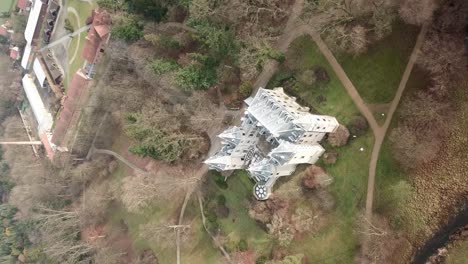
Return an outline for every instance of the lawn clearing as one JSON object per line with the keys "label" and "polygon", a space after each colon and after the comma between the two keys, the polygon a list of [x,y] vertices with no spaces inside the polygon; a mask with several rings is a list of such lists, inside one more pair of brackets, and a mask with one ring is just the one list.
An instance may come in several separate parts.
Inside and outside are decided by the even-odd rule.
{"label": "lawn clearing", "polygon": [[[67,12],[67,18],[70,22],[74,30],[77,30],[85,25],[86,19],[91,16],[93,10],[96,6],[93,2],[93,5],[86,1],[74,0],[69,0],[67,4],[69,9]],[[73,76],[84,64],[84,60],[82,57],[82,53],[85,45],[86,39],[88,32],[85,31],[74,37],[70,43],[68,48],[69,70],[69,76]],[[65,88],[67,88],[69,83],[72,80],[66,77],[65,82]],[[74,13],[70,11],[71,8],[77,11],[78,18]]]}
{"label": "lawn clearing", "polygon": [[[6,12],[10,12],[13,11],[15,5],[17,1],[15,0],[1,0],[0,3],[0,13]],[[5,18],[0,18],[0,23],[3,23],[5,20]]]}
{"label": "lawn clearing", "polygon": [[395,22],[392,34],[380,41],[372,45],[365,54],[357,56],[346,54],[337,54],[337,59],[358,91],[365,102],[370,103],[390,103],[394,96],[414,46],[419,31],[418,27],[407,25],[401,22]]}
{"label": "lawn clearing", "polygon": [[[389,187],[396,184],[401,180],[407,180],[407,173],[403,170],[398,162],[394,158],[392,153],[391,144],[388,137],[391,133],[393,128],[394,128],[398,125],[399,115],[399,109],[397,108],[389,128],[387,132],[387,136],[382,146],[377,166],[376,175],[375,202],[377,212],[391,215],[390,209],[388,207],[392,194],[387,191]],[[412,72],[403,95],[403,99],[413,95],[418,91],[425,88],[431,83],[427,73],[418,67],[415,67]]]}
{"label": "lawn clearing", "polygon": [[[339,80],[334,73],[331,67],[321,53],[318,48],[309,36],[302,36],[292,43],[286,55],[286,60],[277,73],[273,77],[267,87],[271,88],[283,86],[288,94],[298,97],[298,103],[311,107],[311,112],[321,114],[335,116],[341,124],[348,124],[354,116],[358,115],[359,113],[352,100],[348,95]],[[320,70],[325,69],[327,76],[322,78],[330,80],[317,80],[315,83],[309,84],[302,83],[299,76],[305,72],[310,74],[310,71]]]}
{"label": "lawn clearing", "polygon": [[219,216],[217,221],[220,227],[221,232],[226,236],[229,242],[225,244],[237,244],[240,240],[244,240],[248,243],[248,248],[254,250],[257,256],[269,254],[273,245],[273,241],[269,235],[258,225],[256,221],[249,216],[249,208],[250,200],[254,199],[252,192],[254,184],[250,179],[246,171],[237,171],[227,179],[227,189],[222,189],[218,187],[214,180],[214,176],[215,172],[211,173],[207,180],[205,188],[205,195],[209,200],[205,199],[205,212],[209,206],[210,200],[214,200],[221,195],[225,197],[226,202],[226,206],[229,210],[229,215],[223,218]]}
{"label": "lawn clearing", "polygon": [[[333,148],[324,144],[325,150],[338,152],[338,160],[336,164],[326,165],[319,161],[319,165],[324,167],[328,174],[333,177],[334,183],[328,188],[335,198],[336,208],[334,212],[330,213],[328,227],[321,229],[318,233],[293,242],[290,248],[293,252],[305,254],[310,263],[351,263],[358,248],[358,240],[353,229],[356,215],[364,205],[366,193],[369,162],[374,140],[372,132],[368,131],[365,135],[350,141],[346,146],[339,148]],[[300,103],[310,106],[315,113],[335,116],[341,124],[348,125],[353,118],[359,114],[358,110],[330,66],[313,41],[307,36],[303,36],[294,41],[291,45],[286,55],[286,61],[267,87],[284,86],[287,91],[297,96]],[[309,85],[302,83],[304,72],[318,69],[324,69],[329,77]],[[361,147],[365,151],[360,151]]]}

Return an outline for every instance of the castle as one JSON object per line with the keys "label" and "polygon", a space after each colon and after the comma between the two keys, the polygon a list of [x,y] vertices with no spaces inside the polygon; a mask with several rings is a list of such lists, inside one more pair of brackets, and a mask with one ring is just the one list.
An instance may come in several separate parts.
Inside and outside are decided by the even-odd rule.
{"label": "castle", "polygon": [[227,171],[239,169],[245,169],[249,171],[251,177],[256,183],[254,187],[254,196],[259,200],[267,200],[271,194],[273,186],[279,177],[292,175],[298,164],[314,164],[325,151],[319,143],[327,133],[334,133],[339,126],[337,119],[330,116],[314,115],[309,112],[309,108],[303,107],[296,102],[296,98],[286,95],[282,87],[271,90],[260,88],[254,98],[250,97],[244,101],[248,106],[240,126],[231,127],[223,132],[218,136],[222,141],[223,146],[216,154],[205,161],[209,168],[219,171]]}

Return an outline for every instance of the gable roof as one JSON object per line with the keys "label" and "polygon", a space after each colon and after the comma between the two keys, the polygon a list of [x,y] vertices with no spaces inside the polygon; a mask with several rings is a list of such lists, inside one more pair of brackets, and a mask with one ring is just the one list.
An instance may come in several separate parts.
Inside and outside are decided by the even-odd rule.
{"label": "gable roof", "polygon": [[49,138],[46,133],[43,133],[41,136],[41,142],[42,142],[46,152],[47,156],[50,160],[53,160],[55,155],[55,153],[51,143],[49,139]]}
{"label": "gable roof", "polygon": [[11,48],[10,51],[10,58],[14,60],[19,60],[20,56],[19,52],[19,48],[17,47],[13,47],[15,48]]}
{"label": "gable roof", "polygon": [[32,3],[28,0],[18,0],[17,7],[22,10],[26,10],[31,4]]}
{"label": "gable roof", "polygon": [[99,51],[100,47],[108,41],[110,37],[110,32],[111,20],[110,15],[107,11],[103,10],[104,11],[99,11],[94,10],[92,18],[92,24],[90,29],[86,38],[86,43],[83,51],[82,56],[88,63],[94,63],[97,55]]}
{"label": "gable roof", "polygon": [[62,146],[64,140],[67,132],[72,124],[73,115],[78,108],[83,91],[88,88],[89,80],[80,70],[74,76],[70,85],[68,89],[68,95],[64,103],[58,119],[56,122],[54,131],[52,137],[52,143],[53,143],[59,146]]}
{"label": "gable roof", "polygon": [[36,0],[34,4],[31,11],[30,11],[28,20],[24,34],[25,38],[28,43],[31,43],[33,39],[36,30],[41,12],[43,3],[39,0]]}
{"label": "gable roof", "polygon": [[1,25],[0,28],[0,35],[6,37],[9,35],[7,28],[3,25]]}

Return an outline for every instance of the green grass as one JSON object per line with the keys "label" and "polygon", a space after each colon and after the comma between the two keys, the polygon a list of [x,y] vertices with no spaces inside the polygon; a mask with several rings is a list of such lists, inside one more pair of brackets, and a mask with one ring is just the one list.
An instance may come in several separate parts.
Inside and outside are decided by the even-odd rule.
{"label": "green grass", "polygon": [[388,103],[393,99],[415,43],[419,28],[398,22],[394,26],[392,34],[380,41],[372,45],[366,53],[358,56],[342,54],[338,54],[337,59],[358,91],[366,103]]}
{"label": "green grass", "polygon": [[13,9],[16,2],[15,0],[3,0],[1,1],[0,2],[0,13],[3,12],[8,12],[12,10]]}
{"label": "green grass", "polygon": [[[365,203],[367,183],[369,162],[373,144],[373,137],[369,131],[368,134],[352,141],[348,145],[344,147],[334,149],[339,155],[337,163],[333,165],[318,164],[325,168],[328,174],[333,177],[334,183],[329,187],[331,192],[335,198],[336,204],[336,210],[330,214],[330,221],[327,226],[317,234],[313,236],[308,236],[303,240],[295,241],[291,247],[299,253],[304,253],[311,263],[352,263],[358,247],[359,242],[354,231],[354,223],[357,213],[363,208]],[[361,147],[365,148],[363,152],[358,151]],[[328,146],[325,146],[327,150],[332,149]]]}
{"label": "green grass", "polygon": [[[0,3],[0,13],[13,11],[16,5],[17,1],[15,0],[1,0]],[[0,24],[2,24],[5,20],[5,18],[0,18]]]}
{"label": "green grass", "polygon": [[[327,115],[331,115],[336,117],[340,123],[348,124],[354,116],[358,115],[359,113],[352,100],[348,95],[341,83],[334,73],[333,70],[309,36],[298,37],[291,45],[286,55],[286,62],[280,68],[278,72],[273,77],[267,87],[272,88],[283,85],[288,93],[298,97],[298,102],[309,106],[312,112]],[[281,80],[290,76],[290,79],[297,79],[297,76],[304,71],[313,69],[318,66],[323,67],[328,73],[330,80],[329,82],[321,82],[311,85],[301,84],[295,88],[288,89],[287,84]],[[326,98],[326,102],[319,102],[318,97],[322,96]]]}
{"label": "green grass", "polygon": [[[141,226],[152,221],[161,221],[166,225],[174,224],[180,210],[181,199],[176,199],[169,202],[161,201],[156,201],[138,213],[132,213],[127,211],[122,203],[115,203],[110,210],[109,222],[113,232],[117,233],[122,232],[122,222],[126,224],[129,236],[132,242],[135,254],[139,254],[147,249],[151,249],[155,254],[161,263],[175,263],[176,259],[176,253],[175,234],[167,239],[161,239],[147,240],[141,237]],[[186,244],[182,243],[181,250],[181,257],[182,263],[219,263],[222,258],[221,254],[212,245],[211,239],[206,233],[202,225],[198,202],[195,195],[193,195],[187,206],[184,219],[189,220],[190,230],[193,234],[190,241]],[[131,177],[131,171],[123,164],[119,163],[119,166],[113,174],[113,180],[117,186],[121,185],[122,178]]]}
{"label": "green grass", "polygon": [[140,236],[145,233],[140,230],[141,226],[156,220],[168,225],[173,224],[172,217],[177,210],[178,203],[174,202],[172,203],[156,202],[156,201],[150,206],[146,207],[138,213],[134,213],[128,212],[122,204],[115,204],[111,210],[110,223],[115,229],[119,229],[123,221],[128,229],[128,234],[133,243],[133,247],[137,255],[147,249],[151,249],[158,257],[162,263],[171,263],[175,262],[176,253],[175,238],[175,234],[173,237],[169,237],[163,241],[148,240]]}
{"label": "green grass", "polygon": [[[291,248],[294,252],[306,254],[308,261],[312,263],[351,263],[358,248],[358,241],[356,235],[353,231],[354,223],[357,212],[364,206],[366,193],[369,162],[374,140],[372,133],[370,130],[365,136],[351,140],[347,146],[339,148],[333,148],[324,144],[325,149],[335,151],[339,154],[337,163],[333,165],[325,165],[320,163],[333,178],[334,182],[329,188],[336,201],[336,210],[331,214],[327,227],[320,231],[315,235],[293,242]],[[318,83],[311,85],[300,85],[291,91],[298,97],[299,102],[308,105],[320,114],[335,116],[340,123],[347,125],[359,112],[357,108],[336,76],[332,69],[315,44],[309,37],[304,36],[299,38],[292,43],[286,55],[286,61],[270,83],[268,87],[272,88],[279,85],[288,86],[289,84],[280,81],[282,76],[292,75],[292,79],[296,79],[303,72],[320,66],[326,70],[330,78],[329,82]],[[323,102],[319,103],[317,99],[318,95],[327,99]],[[362,146],[363,152],[358,151]]]}
{"label": "green grass", "polygon": [[[74,61],[70,63],[69,68],[69,78],[65,78],[65,88],[67,89],[74,73],[82,67],[84,63],[84,59],[82,57],[82,52],[84,48],[86,40],[87,32],[85,31],[78,35],[73,38],[68,48],[69,56],[70,61],[74,54],[75,50],[79,50]],[[91,16],[92,11],[96,6],[95,4],[91,5],[87,2],[78,0],[68,0],[68,6],[76,9],[77,13],[78,13],[80,22],[76,21],[76,17],[72,13],[68,12],[67,18],[70,22],[74,29],[77,30],[81,27],[85,26],[85,22],[87,18]]]}
{"label": "green grass", "polygon": [[[399,108],[397,108],[389,128],[387,132],[387,136],[382,146],[376,172],[376,183],[375,198],[376,210],[381,213],[391,214],[388,207],[387,207],[391,194],[385,191],[390,187],[398,182],[398,181],[407,179],[407,175],[393,156],[391,145],[388,136],[390,135],[393,128],[397,127],[399,118]],[[430,84],[430,80],[428,74],[417,66],[413,70],[409,79],[403,95],[402,100],[413,95],[418,91],[425,88]]]}
{"label": "green grass", "polygon": [[224,190],[218,187],[214,181],[214,176],[209,177],[207,189],[208,197],[215,197],[218,195],[223,195],[226,199],[226,205],[229,209],[229,216],[225,218],[218,218],[218,221],[221,227],[222,233],[226,235],[231,241],[237,241],[244,239],[248,242],[249,248],[254,249],[257,255],[266,254],[271,250],[272,244],[272,240],[264,230],[260,228],[256,221],[249,216],[249,200],[253,199],[253,195],[252,192],[254,184],[250,179],[246,171],[237,171],[231,176],[229,176],[227,180],[228,188]]}

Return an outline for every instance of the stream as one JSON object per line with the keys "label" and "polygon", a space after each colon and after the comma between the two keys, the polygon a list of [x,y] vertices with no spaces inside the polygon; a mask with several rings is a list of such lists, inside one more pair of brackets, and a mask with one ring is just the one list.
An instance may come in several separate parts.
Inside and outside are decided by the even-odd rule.
{"label": "stream", "polygon": [[438,253],[438,249],[446,246],[450,241],[451,235],[457,232],[461,228],[468,225],[468,201],[465,201],[464,205],[462,205],[461,210],[456,217],[452,218],[448,224],[443,227],[438,231],[428,240],[424,246],[418,249],[412,263],[415,264],[425,264],[429,259],[432,255],[436,255]]}

